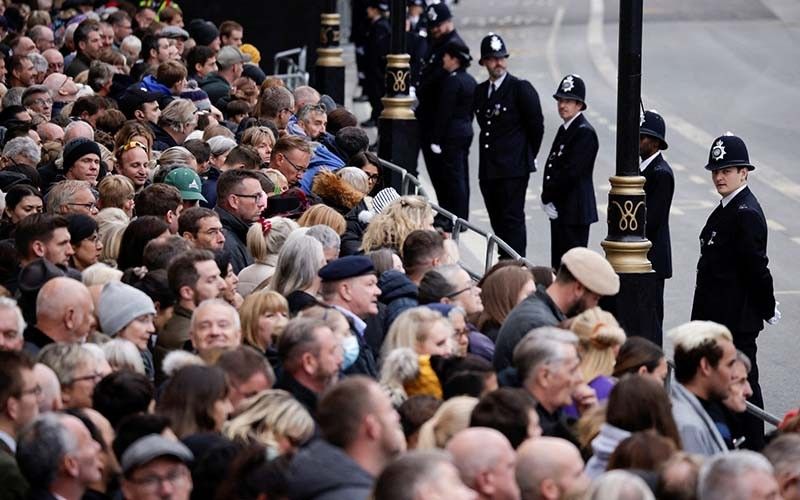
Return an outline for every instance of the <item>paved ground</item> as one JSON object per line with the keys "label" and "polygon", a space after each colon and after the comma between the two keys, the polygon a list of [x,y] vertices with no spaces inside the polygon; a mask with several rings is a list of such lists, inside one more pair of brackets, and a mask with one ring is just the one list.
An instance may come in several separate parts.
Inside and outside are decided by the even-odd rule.
{"label": "paved ground", "polygon": [[[699,248],[698,235],[708,215],[719,199],[704,168],[712,138],[729,130],[744,138],[757,167],[749,183],[766,212],[770,229],[769,257],[784,320],[779,325],[767,327],[759,339],[759,357],[767,410],[779,414],[798,404],[795,370],[800,354],[796,326],[800,312],[800,287],[797,262],[800,242],[800,172],[797,168],[798,139],[795,110],[800,98],[800,69],[796,49],[800,40],[800,9],[795,1],[783,0],[647,0],[645,8],[642,96],[646,107],[658,110],[667,118],[669,149],[665,154],[676,173],[676,191],[671,218],[675,277],[666,284],[666,329],[688,320]],[[530,80],[539,92],[545,114],[546,132],[539,158],[542,162],[560,122],[551,96],[561,76],[569,72],[581,75],[587,83],[588,117],[598,131],[601,147],[594,173],[599,207],[603,213],[615,160],[616,58],[618,2],[595,0],[463,0],[454,8],[458,30],[476,54],[481,37],[491,30],[502,34],[511,50],[509,71]],[[529,245],[527,257],[536,262],[549,262],[549,232],[545,216],[539,209],[540,175],[532,176],[527,214]],[[471,221],[488,228],[488,219],[477,185],[477,148],[473,144]],[[484,259],[480,240],[467,237],[464,242],[466,259],[475,264]],[[590,247],[598,250],[606,232],[605,222],[592,225]],[[477,64],[470,70],[480,82],[487,77]]]}

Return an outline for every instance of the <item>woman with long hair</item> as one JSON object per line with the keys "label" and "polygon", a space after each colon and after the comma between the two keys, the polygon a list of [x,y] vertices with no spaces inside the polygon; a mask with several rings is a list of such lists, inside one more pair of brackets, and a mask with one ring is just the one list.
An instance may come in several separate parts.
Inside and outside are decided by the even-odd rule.
{"label": "woman with long hair", "polygon": [[253,258],[253,264],[242,269],[238,276],[239,280],[237,291],[244,297],[256,291],[266,288],[274,274],[279,252],[292,232],[299,227],[297,223],[291,219],[280,217],[272,217],[252,224],[247,233],[246,242],[247,247]]}
{"label": "woman with long hair", "polygon": [[501,268],[485,278],[480,286],[481,290],[480,294],[484,309],[480,314],[476,322],[477,329],[494,341],[501,327],[510,311],[535,290],[534,280],[527,268],[517,265],[511,265]]}
{"label": "woman with long hair", "polygon": [[156,413],[168,417],[171,422],[171,427],[180,440],[194,434],[206,432],[219,433],[232,410],[232,406],[228,396],[228,387],[225,374],[219,367],[196,365],[189,365],[180,369],[165,383],[163,391],[156,408]]}
{"label": "woman with long hair", "polygon": [[321,283],[318,272],[326,263],[322,244],[314,238],[302,234],[298,234],[289,238],[279,253],[275,272],[268,289],[278,292],[285,297],[289,304],[289,309],[293,316],[303,309],[318,302],[318,295]]}
{"label": "woman with long hair", "polygon": [[241,319],[242,341],[245,345],[248,345],[263,353],[267,353],[276,346],[284,327],[288,321],[289,307],[287,300],[277,292],[266,290],[262,290],[249,295],[239,309],[239,314]]}
{"label": "woman with long hair", "polygon": [[420,196],[403,196],[388,205],[382,212],[371,219],[363,236],[361,246],[361,251],[366,252],[380,248],[390,248],[397,252],[401,250],[406,237],[413,231],[419,229],[433,230],[434,213],[427,201]]}

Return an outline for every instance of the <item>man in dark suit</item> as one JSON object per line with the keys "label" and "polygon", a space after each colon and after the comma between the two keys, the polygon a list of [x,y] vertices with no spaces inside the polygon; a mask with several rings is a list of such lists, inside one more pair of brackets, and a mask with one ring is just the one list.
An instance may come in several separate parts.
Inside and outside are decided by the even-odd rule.
{"label": "man in dark suit", "polygon": [[[732,333],[735,346],[750,358],[753,367],[747,377],[754,392],[749,401],[760,406],[764,405],[758,380],[757,351],[756,339],[765,320],[774,325],[780,318],[774,295],[772,277],[768,267],[767,246],[767,223],[760,204],[747,185],[748,173],[756,168],[750,163],[748,152],[741,138],[731,135],[725,135],[716,139],[712,145],[706,169],[710,171],[716,190],[723,199],[709,217],[700,235],[700,256],[697,268],[696,285],[691,318],[695,320],[709,320],[725,325]],[[758,444],[763,444],[763,422],[754,419],[747,422],[746,438],[750,448],[758,449]]]}
{"label": "man in dark suit", "polygon": [[[535,160],[540,148],[544,130],[543,118],[539,97],[535,89],[528,81],[517,78],[507,72],[508,51],[503,39],[498,35],[491,33],[482,39],[480,64],[486,67],[489,78],[476,88],[473,107],[480,128],[479,167],[479,177],[480,187],[494,233],[522,256],[526,256],[525,196],[530,176],[536,169]],[[509,257],[501,249],[500,258]]]}
{"label": "man in dark suit", "polygon": [[554,269],[558,267],[563,254],[571,248],[588,244],[590,224],[598,220],[592,177],[594,165],[599,147],[598,137],[594,129],[582,113],[586,108],[585,97],[586,93],[585,84],[579,76],[571,74],[564,77],[553,97],[557,100],[559,114],[564,123],[558,130],[545,166],[541,201],[543,209],[551,221],[551,264]]}
{"label": "man in dark suit", "polygon": [[[656,309],[660,329],[663,322],[663,307],[664,281],[672,277],[671,244],[669,226],[669,214],[674,191],[674,177],[671,168],[660,152],[669,148],[665,138],[665,122],[657,112],[649,110],[644,112],[640,130],[640,156],[642,160],[639,169],[646,180],[644,188],[646,196],[646,236],[652,245],[647,255],[658,278],[657,283],[658,288]],[[661,338],[660,330],[657,338]]]}
{"label": "man in dark suit", "polygon": [[[444,69],[442,62],[445,48],[449,43],[458,43],[467,46],[455,29],[450,9],[443,3],[428,5],[424,15],[428,26],[428,48],[421,65],[419,85],[416,89],[416,95],[419,102],[415,112],[418,123],[420,136],[420,144],[426,166],[430,168],[435,166],[439,161],[438,155],[431,150],[432,137],[437,118],[438,100],[441,94],[445,79],[449,78],[450,72]],[[418,172],[410,172],[416,176]]]}
{"label": "man in dark suit", "polygon": [[42,392],[33,373],[33,361],[24,353],[3,350],[0,354],[0,478],[2,491],[0,498],[7,499],[23,499],[28,491],[28,483],[22,475],[15,459],[18,432],[38,416],[38,395]]}
{"label": "man in dark suit", "polygon": [[389,22],[385,16],[389,6],[386,0],[368,0],[366,9],[369,22],[368,30],[364,48],[364,92],[368,97],[372,109],[370,118],[360,125],[367,127],[373,127],[377,125],[377,121],[383,108],[381,100],[384,94],[385,86],[386,57],[390,50],[391,28]]}

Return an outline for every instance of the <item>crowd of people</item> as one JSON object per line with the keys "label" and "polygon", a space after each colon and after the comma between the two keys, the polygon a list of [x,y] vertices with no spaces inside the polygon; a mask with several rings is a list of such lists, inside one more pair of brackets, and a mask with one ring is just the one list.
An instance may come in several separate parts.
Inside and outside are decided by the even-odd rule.
{"label": "crowd of people", "polygon": [[[800,498],[800,416],[790,413],[764,449],[743,414],[750,394],[748,356],[735,348],[731,331],[718,323],[694,320],[669,332],[675,351],[672,375],[662,348],[640,337],[629,337],[598,301],[619,291],[619,277],[601,255],[580,245],[565,251],[554,266],[529,267],[511,259],[501,260],[477,281],[459,265],[458,249],[426,199],[393,190],[354,113],[308,85],[290,89],[258,68],[259,54],[236,21],[184,20],[178,7],[68,0],[57,8],[48,0],[29,3],[0,2],[1,161],[0,181],[0,498],[18,499],[366,499],[717,499]],[[497,61],[507,56],[502,41],[487,39]]]}

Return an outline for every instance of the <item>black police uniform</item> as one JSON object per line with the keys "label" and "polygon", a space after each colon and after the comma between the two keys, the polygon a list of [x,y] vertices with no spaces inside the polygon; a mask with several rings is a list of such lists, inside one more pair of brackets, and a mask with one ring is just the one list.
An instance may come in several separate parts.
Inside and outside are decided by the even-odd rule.
{"label": "black police uniform", "polygon": [[[431,143],[440,146],[442,153],[436,154],[438,162],[426,165],[440,206],[463,219],[469,219],[469,151],[473,138],[473,98],[477,82],[466,70],[471,59],[468,46],[451,43],[445,48],[445,52],[461,60],[461,66],[444,79],[437,103],[433,133]],[[436,224],[448,232],[452,231],[452,221],[442,218]]]}
{"label": "black police uniform", "polygon": [[[372,109],[370,119],[377,122],[382,110],[382,98],[385,91],[385,85],[386,57],[390,50],[391,34],[391,27],[386,17],[380,16],[369,24],[365,45],[364,74],[365,72],[364,91],[368,98]],[[381,11],[385,5],[372,1],[370,5],[380,5]]]}
{"label": "black police uniform", "polygon": [[[559,267],[562,255],[572,248],[579,246],[585,247],[588,243],[590,225],[598,220],[592,176],[595,161],[599,147],[598,137],[593,127],[581,111],[573,120],[566,130],[562,123],[557,132],[545,166],[541,199],[544,204],[553,203],[558,213],[556,219],[551,219],[551,266],[556,269]],[[567,75],[562,81],[553,97],[581,101],[585,110],[585,86],[581,78],[576,75]]]}
{"label": "black police uniform", "polygon": [[[442,66],[442,57],[445,46],[449,43],[458,43],[467,46],[455,30],[435,39],[428,37],[428,49],[421,68],[420,80],[416,95],[419,103],[415,112],[417,118],[420,134],[420,144],[426,166],[431,166],[438,162],[437,156],[430,150],[431,140],[436,121],[437,101],[440,97],[444,80],[449,77],[449,73]],[[452,17],[448,7],[444,4],[434,4],[429,6],[425,13],[429,27],[438,25]]]}
{"label": "black police uniform", "polygon": [[364,92],[363,97],[366,97],[365,84],[365,46],[370,23],[367,17],[366,9],[368,5],[368,0],[351,0],[351,8],[352,26],[349,41],[354,44],[355,50],[355,56],[358,78],[358,82]]}
{"label": "black police uniform", "polygon": [[[531,83],[507,73],[500,86],[489,94],[492,83],[489,79],[479,84],[476,90],[473,108],[481,130],[479,138],[479,183],[489,217],[492,229],[496,235],[522,256],[526,255],[525,197],[531,172],[536,172],[535,160],[540,148],[544,131],[543,117],[538,94]],[[506,45],[498,35],[488,34],[481,42],[481,57],[508,57]],[[501,258],[506,258],[505,252],[500,251]]]}
{"label": "black police uniform", "polygon": [[[764,406],[758,379],[757,350],[756,339],[765,321],[773,317],[775,312],[775,302],[772,277],[768,267],[767,246],[767,223],[760,204],[749,188],[746,186],[723,206],[722,201],[709,217],[700,235],[700,256],[697,267],[696,285],[691,320],[709,320],[725,325],[732,333],[735,346],[750,358],[752,366],[748,379],[754,392],[750,401],[759,406]],[[723,168],[737,166],[753,170],[744,142],[736,136],[726,135],[716,139],[712,145],[706,169],[712,171]],[[756,418],[747,422],[746,436],[749,446],[758,448],[759,441],[763,446],[763,423]]]}
{"label": "black police uniform", "polygon": [[[672,277],[671,242],[669,226],[669,215],[674,192],[675,181],[671,167],[660,153],[649,163],[641,173],[646,179],[644,188],[646,196],[646,237],[652,244],[648,253],[648,257],[658,278],[657,283],[659,289],[657,294],[658,300],[656,307],[660,327],[663,322],[663,303],[664,281]],[[663,118],[657,113],[649,110],[644,112],[643,121],[640,127],[640,135],[645,135],[658,139],[661,144],[661,150],[665,150],[669,147],[665,139],[665,124]]]}

